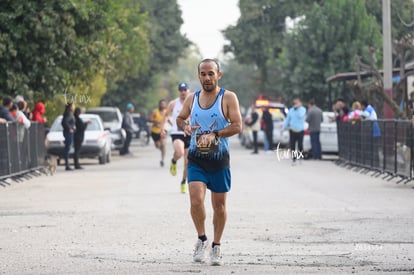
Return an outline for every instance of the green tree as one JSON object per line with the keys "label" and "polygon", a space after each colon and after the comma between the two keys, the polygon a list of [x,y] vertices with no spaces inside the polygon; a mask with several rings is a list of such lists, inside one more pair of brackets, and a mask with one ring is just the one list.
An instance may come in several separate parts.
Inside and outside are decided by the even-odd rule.
{"label": "green tree", "polygon": [[[301,95],[305,101],[314,97],[319,104],[327,104],[328,86],[325,80],[329,76],[343,72],[354,71],[355,65],[355,55],[368,56],[370,47],[381,49],[381,35],[374,17],[367,14],[364,1],[344,0],[326,0],[322,6],[316,5],[306,14],[306,18],[298,28],[287,36],[286,43],[285,70],[290,73],[288,77],[288,85],[285,89],[297,95]],[[379,56],[382,51],[378,51]]]}
{"label": "green tree", "polygon": [[26,0],[6,0],[0,2],[0,70],[5,73],[0,75],[1,94],[13,95],[19,93],[34,99],[52,99],[56,96],[61,97],[65,92],[74,93],[84,92],[84,86],[104,76],[102,80],[106,82],[109,77],[113,82],[131,74],[135,75],[147,68],[149,46],[147,37],[146,16],[142,13],[136,0],[101,0],[93,1],[75,0],[71,1],[59,0],[44,1]]}
{"label": "green tree", "polygon": [[139,108],[149,109],[148,105],[155,105],[157,100],[167,95],[169,86],[159,82],[163,79],[158,75],[167,73],[173,66],[177,64],[177,60],[182,56],[184,49],[189,46],[190,41],[180,33],[180,28],[183,22],[181,15],[181,11],[176,1],[162,0],[141,0],[141,11],[147,14],[149,22],[149,42],[151,50],[148,56],[148,70],[127,77],[119,81],[106,93],[102,99],[102,104],[107,105],[114,105],[122,107],[128,102],[133,102]]}
{"label": "green tree", "polygon": [[229,59],[223,61],[222,67],[223,77],[220,81],[220,86],[231,90],[237,93],[239,99],[240,105],[247,107],[250,106],[259,93],[259,83],[258,79],[254,77],[260,75],[256,67],[252,64],[248,65],[239,63],[234,59]]}
{"label": "green tree", "polygon": [[239,5],[241,16],[235,26],[230,26],[223,31],[225,37],[230,43],[224,47],[224,51],[233,53],[237,61],[242,64],[253,64],[257,66],[259,72],[258,77],[259,84],[257,88],[259,93],[264,93],[269,79],[269,61],[277,58],[282,51],[284,38],[286,17],[294,17],[301,14],[308,5],[309,7],[309,1],[262,0],[257,1],[249,0],[240,0]]}
{"label": "green tree", "polygon": [[[392,29],[391,33],[394,40],[399,40],[408,34],[413,34],[414,30],[414,26],[407,26],[406,24],[410,25],[414,19],[414,1],[400,0],[391,0],[391,21]],[[382,1],[374,0],[365,0],[365,3],[368,14],[373,15],[382,30]]]}

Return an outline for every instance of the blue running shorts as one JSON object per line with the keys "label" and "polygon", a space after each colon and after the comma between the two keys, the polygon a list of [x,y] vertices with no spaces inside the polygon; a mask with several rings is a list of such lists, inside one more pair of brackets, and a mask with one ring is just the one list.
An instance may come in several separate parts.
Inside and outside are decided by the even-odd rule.
{"label": "blue running shorts", "polygon": [[202,182],[206,184],[207,189],[213,192],[218,193],[225,193],[230,191],[231,187],[231,177],[230,168],[227,168],[213,172],[207,172],[199,166],[192,164],[188,164],[188,182],[190,183],[196,181]]}

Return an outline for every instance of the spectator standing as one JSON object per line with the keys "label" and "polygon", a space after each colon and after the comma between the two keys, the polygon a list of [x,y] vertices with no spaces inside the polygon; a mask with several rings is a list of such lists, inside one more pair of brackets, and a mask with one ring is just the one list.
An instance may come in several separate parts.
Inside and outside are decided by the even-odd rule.
{"label": "spectator standing", "polygon": [[[45,106],[43,102],[39,101],[35,104],[35,107],[32,113],[32,121],[36,121],[37,122],[43,124],[47,122],[47,118],[43,116],[45,113]],[[73,111],[72,112],[73,114]]]}
{"label": "spectator standing", "polygon": [[341,120],[341,114],[340,116],[341,111],[346,105],[344,99],[340,98],[338,98],[332,106],[332,109],[335,114],[335,118],[337,122],[340,122]]}
{"label": "spectator standing", "polygon": [[356,101],[352,103],[352,110],[353,111],[349,112],[348,117],[349,120],[357,120],[362,119],[363,112],[362,109],[360,102]]}
{"label": "spectator standing", "polygon": [[[290,108],[286,118],[282,127],[282,133],[285,129],[289,128],[290,140],[290,148],[292,156],[292,164],[294,165],[296,161],[301,154],[303,150],[304,126],[306,113],[306,109],[302,105],[301,100],[297,97],[293,97],[293,107]],[[296,148],[296,144],[299,151],[299,153]]]}
{"label": "spectator standing", "polygon": [[122,124],[122,128],[125,130],[126,134],[126,139],[123,147],[120,151],[120,155],[132,155],[132,153],[130,153],[129,148],[132,138],[133,132],[134,134],[133,123],[133,118],[131,114],[135,111],[134,107],[132,103],[128,103],[126,106],[126,111],[124,114]]}
{"label": "spectator standing", "polygon": [[18,107],[21,112],[29,119],[30,119],[30,111],[28,107],[28,105],[23,96],[19,95],[17,95],[14,100]]}
{"label": "spectator standing", "polygon": [[3,103],[1,107],[0,105],[0,119],[3,119],[2,122],[12,122],[16,120],[11,116],[10,111],[11,107],[12,109],[13,102],[11,97],[5,96],[3,99]]}
{"label": "spectator standing", "polygon": [[23,112],[19,110],[18,106],[15,102],[11,107],[10,112],[11,116],[13,117],[18,124],[17,125],[17,139],[20,147],[19,149],[21,165],[24,167],[28,168],[30,160],[29,159],[29,147],[27,146],[29,139],[29,137],[27,131],[30,128],[31,124],[30,120],[25,116]]}
{"label": "spectator standing", "polygon": [[68,171],[74,170],[70,167],[69,162],[69,153],[73,142],[73,138],[75,130],[76,125],[75,118],[73,114],[74,110],[75,107],[73,103],[68,103],[66,105],[61,124],[62,124],[63,129],[63,133],[65,140],[64,156],[66,169]]}
{"label": "spectator standing", "polygon": [[316,105],[314,100],[313,99],[309,101],[308,106],[308,110],[307,114],[306,121],[309,125],[310,139],[311,143],[312,157],[314,160],[318,160],[322,159],[321,153],[320,132],[321,124],[323,121],[323,113],[321,109]]}
{"label": "spectator standing", "polygon": [[265,136],[264,148],[265,152],[270,153],[273,151],[273,119],[268,107],[266,107],[263,111],[262,117],[263,125],[263,129]]}
{"label": "spectator standing", "polygon": [[361,100],[361,105],[363,112],[362,116],[364,120],[372,121],[372,130],[373,140],[372,144],[373,156],[373,163],[374,167],[378,167],[379,163],[379,139],[381,136],[381,131],[379,125],[377,121],[377,114],[373,106],[369,105],[367,101],[363,100],[362,102]]}
{"label": "spectator standing", "polygon": [[22,111],[20,111],[17,104],[12,104],[10,111],[11,116],[19,123],[23,125],[25,129],[27,129],[31,126],[31,122],[30,121],[25,115]]}
{"label": "spectator standing", "polygon": [[75,169],[83,169],[79,162],[80,152],[80,151],[84,138],[85,131],[87,127],[91,122],[90,121],[86,122],[84,122],[80,116],[82,112],[81,108],[77,107],[76,106],[74,113],[75,123],[75,127],[76,129],[74,133],[74,137],[73,141],[74,147],[74,163]]}
{"label": "spectator standing", "polygon": [[253,137],[253,145],[254,151],[251,153],[254,154],[258,154],[258,141],[257,139],[258,133],[260,129],[260,122],[261,120],[258,112],[257,112],[255,104],[252,104],[251,108],[251,112],[250,119],[249,117],[246,121],[246,125],[251,128]]}
{"label": "spectator standing", "polygon": [[345,106],[340,109],[339,117],[339,121],[344,122],[348,122],[349,120],[349,108],[346,106]]}

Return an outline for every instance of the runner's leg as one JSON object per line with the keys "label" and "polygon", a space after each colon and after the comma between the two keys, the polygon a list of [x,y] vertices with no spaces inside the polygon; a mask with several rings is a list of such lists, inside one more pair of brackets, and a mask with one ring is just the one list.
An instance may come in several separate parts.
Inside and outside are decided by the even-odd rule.
{"label": "runner's leg", "polygon": [[212,192],[211,198],[212,200],[212,205],[214,212],[213,217],[214,233],[214,237],[213,242],[216,244],[220,244],[221,239],[224,229],[226,221],[227,216],[226,207],[226,201],[227,193],[218,193]]}
{"label": "runner's leg", "polygon": [[191,212],[191,216],[197,232],[198,236],[202,236],[205,235],[205,223],[206,215],[204,203],[206,191],[206,185],[202,182],[191,182],[189,185],[190,194]]}
{"label": "runner's leg", "polygon": [[174,161],[178,161],[182,156],[183,158],[184,152],[184,142],[182,140],[177,138],[178,139],[175,139],[173,143],[174,153],[173,157]]}
{"label": "runner's leg", "polygon": [[184,149],[184,161],[183,176],[183,180],[184,182],[187,178],[188,174],[188,150],[189,152],[188,148],[186,149]]}

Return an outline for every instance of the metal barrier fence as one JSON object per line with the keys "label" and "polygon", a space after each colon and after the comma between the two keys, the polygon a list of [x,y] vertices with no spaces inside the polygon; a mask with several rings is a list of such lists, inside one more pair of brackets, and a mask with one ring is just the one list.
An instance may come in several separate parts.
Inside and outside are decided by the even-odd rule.
{"label": "metal barrier fence", "polygon": [[14,123],[0,124],[0,180],[6,178],[18,176],[22,174],[42,168],[44,164],[45,152],[45,147],[44,143],[45,137],[45,129],[43,125],[38,123],[32,122],[29,129],[24,128],[22,124]]}
{"label": "metal barrier fence", "polygon": [[383,173],[392,178],[399,177],[403,180],[413,180],[413,129],[411,121],[393,120],[379,120],[377,121],[362,121],[342,122],[338,123],[338,135],[339,157],[340,161],[346,164],[371,170],[378,172],[379,174]]}

